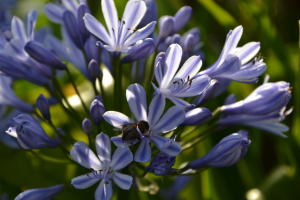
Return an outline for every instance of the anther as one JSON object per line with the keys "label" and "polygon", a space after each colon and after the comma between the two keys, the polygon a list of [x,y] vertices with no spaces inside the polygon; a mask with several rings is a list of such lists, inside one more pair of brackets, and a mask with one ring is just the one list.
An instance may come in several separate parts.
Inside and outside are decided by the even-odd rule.
{"label": "anther", "polygon": [[132,29],[128,28],[126,29],[130,30]]}
{"label": "anther", "polygon": [[113,27],[112,30],[113,31],[114,31]]}
{"label": "anther", "polygon": [[106,182],[106,184],[109,184],[109,182]]}
{"label": "anther", "polygon": [[123,24],[125,24],[125,21],[123,21]]}
{"label": "anther", "polygon": [[189,82],[190,77],[189,75],[187,79]]}
{"label": "anther", "polygon": [[92,168],[89,169],[92,171],[94,171],[94,169]]}
{"label": "anther", "polygon": [[178,82],[179,81],[175,81],[175,82],[172,83],[174,84]]}
{"label": "anther", "polygon": [[182,84],[183,82],[183,80],[181,79]]}
{"label": "anther", "polygon": [[121,21],[121,18],[119,16],[119,21]]}
{"label": "anther", "polygon": [[89,174],[86,175],[89,177]]}
{"label": "anther", "polygon": [[136,29],[132,29],[134,32],[138,30]]}

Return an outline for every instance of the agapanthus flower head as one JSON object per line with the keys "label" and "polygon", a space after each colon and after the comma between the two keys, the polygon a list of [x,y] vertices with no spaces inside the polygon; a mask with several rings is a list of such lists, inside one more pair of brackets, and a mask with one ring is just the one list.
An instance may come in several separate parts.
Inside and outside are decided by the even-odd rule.
{"label": "agapanthus flower head", "polygon": [[178,106],[173,106],[161,117],[164,111],[165,105],[165,97],[161,94],[156,95],[152,100],[150,104],[148,114],[147,113],[146,93],[143,87],[138,84],[131,84],[126,91],[126,95],[129,106],[132,112],[135,117],[136,121],[119,112],[111,111],[106,112],[103,116],[106,122],[110,123],[113,126],[121,129],[125,126],[138,123],[142,121],[146,122],[149,126],[148,130],[144,131],[139,130],[138,124],[134,130],[136,136],[131,142],[124,141],[121,136],[112,137],[112,140],[116,146],[125,147],[141,142],[135,154],[135,161],[140,162],[148,162],[151,158],[151,142],[153,142],[158,149],[171,156],[177,156],[181,152],[181,148],[180,144],[168,138],[160,136],[159,134],[168,132],[174,129],[183,122],[185,117],[183,108]]}
{"label": "agapanthus flower head", "polygon": [[16,200],[42,200],[40,199],[46,200],[50,200],[52,199],[63,191],[64,187],[63,185],[57,185],[52,187],[46,188],[33,189],[27,190],[19,194],[15,199]]}
{"label": "agapanthus flower head", "polygon": [[[202,93],[210,84],[211,78],[206,75],[194,77],[198,72],[202,66],[202,62],[200,56],[193,56],[188,59],[183,65],[177,73],[179,67],[182,55],[182,48],[177,44],[172,44],[168,49],[165,55],[165,59],[158,60],[154,70],[156,79],[159,87],[157,87],[153,84],[152,84],[157,94],[161,93],[164,97],[169,99],[176,105],[184,107],[194,107],[187,102],[178,97],[189,97],[196,96]],[[162,60],[165,60],[165,63],[160,63],[164,61]]]}
{"label": "agapanthus flower head", "polygon": [[70,153],[73,159],[78,163],[84,167],[91,170],[90,173],[73,178],[71,183],[75,188],[80,189],[85,189],[91,186],[100,181],[100,183],[95,192],[95,200],[109,200],[113,193],[113,188],[112,181],[122,189],[129,190],[132,184],[133,179],[131,176],[119,173],[117,171],[125,167],[133,161],[133,156],[129,148],[122,148],[120,147],[116,149],[112,157],[111,156],[111,146],[109,137],[105,133],[100,133],[96,138],[96,148],[98,157],[94,154],[90,148],[83,142],[77,142],[71,150]]}
{"label": "agapanthus flower head", "polygon": [[113,0],[102,0],[101,3],[102,7],[102,11],[105,19],[109,34],[101,23],[90,14],[85,14],[84,19],[85,24],[87,29],[93,34],[99,38],[103,44],[102,47],[111,52],[116,52],[127,53],[136,42],[149,36],[153,31],[155,27],[156,22],[151,22],[146,26],[138,30],[135,29],[142,19],[146,11],[146,5],[144,1],[140,0],[129,0],[126,6],[122,19],[119,22],[117,11]]}
{"label": "agapanthus flower head", "polygon": [[215,146],[203,157],[191,162],[188,166],[192,169],[199,169],[207,167],[223,167],[230,166],[236,163],[246,154],[251,143],[251,141],[248,136],[248,131],[242,130],[237,133],[232,134],[224,138]]}
{"label": "agapanthus flower head", "polygon": [[56,140],[51,138],[46,134],[44,130],[37,121],[30,116],[25,114],[22,114],[12,119],[18,124],[18,125],[14,127],[11,127],[5,132],[17,139],[20,145],[23,149],[37,149],[45,147],[54,148],[58,146],[59,142]]}

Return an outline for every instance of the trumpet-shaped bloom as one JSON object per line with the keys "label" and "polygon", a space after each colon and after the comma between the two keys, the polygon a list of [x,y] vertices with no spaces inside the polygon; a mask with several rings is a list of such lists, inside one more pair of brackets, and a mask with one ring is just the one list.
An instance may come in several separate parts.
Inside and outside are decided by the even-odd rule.
{"label": "trumpet-shaped bloom", "polygon": [[90,173],[73,178],[71,183],[75,188],[80,189],[85,189],[91,186],[100,181],[100,183],[95,192],[95,200],[109,200],[113,193],[113,188],[112,181],[122,189],[129,190],[132,184],[133,179],[131,176],[119,173],[117,171],[125,167],[133,161],[133,156],[129,148],[117,148],[112,157],[111,156],[111,145],[109,137],[105,134],[101,133],[96,137],[96,148],[98,157],[94,154],[90,148],[83,142],[77,142],[71,150],[70,153],[73,159],[78,163],[84,167],[93,170]]}
{"label": "trumpet-shaped bloom", "polygon": [[36,122],[31,116],[24,114],[22,114],[12,119],[18,124],[18,125],[14,127],[11,127],[5,132],[17,139],[21,147],[25,149],[37,149],[45,147],[54,148],[58,146],[59,142],[56,140],[49,137],[48,136],[38,122]]}
{"label": "trumpet-shaped bloom", "polygon": [[207,69],[199,73],[197,76],[201,75],[206,74],[212,78],[217,79],[223,79],[232,80],[245,83],[253,83],[257,82],[258,78],[266,69],[266,65],[260,57],[254,59],[253,61],[249,62],[252,58],[256,55],[260,48],[260,42],[250,42],[246,44],[242,47],[237,47],[239,41],[242,35],[243,30],[242,26],[238,26],[238,27],[228,33],[226,41],[221,54],[217,62]]}
{"label": "trumpet-shaped bloom", "polygon": [[15,199],[16,200],[42,200],[40,199],[46,200],[50,200],[52,199],[63,191],[64,187],[63,185],[57,185],[52,187],[46,188],[33,189],[27,190],[19,194]]}
{"label": "trumpet-shaped bloom", "polygon": [[232,134],[224,138],[214,147],[203,157],[194,161],[192,161],[189,165],[190,168],[195,169],[199,169],[207,167],[221,167],[230,166],[236,163],[246,154],[251,143],[251,142],[248,136],[248,132],[244,130],[242,130],[237,133]]}
{"label": "trumpet-shaped bloom", "polygon": [[135,161],[140,162],[148,162],[151,158],[151,142],[153,142],[158,149],[167,154],[171,156],[177,156],[181,152],[181,148],[180,144],[168,138],[163,137],[158,134],[169,132],[174,129],[184,121],[185,117],[184,111],[182,107],[176,106],[172,107],[161,117],[163,113],[165,106],[165,97],[161,94],[156,95],[152,100],[150,104],[148,113],[147,115],[147,110],[146,93],[144,89],[141,85],[137,84],[132,84],[127,88],[126,93],[127,100],[129,105],[132,112],[135,117],[136,121],[119,112],[111,111],[106,112],[103,116],[105,120],[113,126],[118,127],[122,125],[144,121],[148,122],[149,126],[148,132],[141,134],[140,132],[140,139],[137,138],[133,143],[128,143],[122,140],[121,136],[112,137],[111,139],[116,146],[126,147],[141,141],[141,143],[139,146],[135,155]]}
{"label": "trumpet-shaped bloom", "polygon": [[86,27],[89,31],[100,39],[103,44],[102,47],[111,52],[116,52],[127,53],[136,42],[149,36],[153,31],[155,27],[156,22],[151,22],[146,26],[138,30],[135,29],[142,19],[147,10],[145,2],[141,0],[129,0],[127,4],[121,21],[119,22],[116,8],[113,0],[102,0],[101,3],[102,7],[102,11],[105,19],[108,30],[108,32],[100,22],[90,14],[85,14],[84,18],[84,22]]}
{"label": "trumpet-shaped bloom", "polygon": [[179,67],[182,55],[182,51],[181,47],[177,44],[172,44],[168,49],[165,55],[165,58],[158,58],[158,60],[154,70],[156,79],[158,83],[158,88],[153,84],[152,84],[157,94],[161,93],[164,97],[169,99],[176,105],[184,107],[193,107],[187,102],[178,97],[190,97],[195,96],[200,94],[209,86],[211,78],[206,75],[194,77],[198,72],[202,66],[202,62],[199,56],[193,56],[188,59],[180,69],[177,73]]}

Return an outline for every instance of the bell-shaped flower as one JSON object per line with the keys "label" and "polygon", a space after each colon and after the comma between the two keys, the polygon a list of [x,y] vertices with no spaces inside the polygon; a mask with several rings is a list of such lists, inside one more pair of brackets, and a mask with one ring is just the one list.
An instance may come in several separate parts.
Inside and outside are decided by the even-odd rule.
{"label": "bell-shaped flower", "polygon": [[64,187],[63,185],[57,185],[52,187],[46,188],[33,189],[27,190],[19,194],[15,199],[16,200],[42,200],[40,199],[46,200],[50,200],[57,196],[59,194],[63,191]]}
{"label": "bell-shaped flower", "polygon": [[113,192],[113,188],[112,181],[122,189],[125,190],[129,190],[132,184],[133,179],[131,176],[119,173],[117,171],[125,167],[133,161],[133,156],[129,148],[122,148],[120,147],[116,149],[112,157],[111,156],[111,143],[109,138],[106,134],[100,133],[96,138],[95,144],[98,157],[94,154],[92,150],[82,141],[75,143],[73,148],[71,149],[70,153],[73,159],[78,163],[84,167],[93,171],[90,173],[73,178],[71,183],[75,188],[80,189],[85,189],[91,186],[100,181],[100,183],[95,192],[95,200],[109,200],[112,196]]}
{"label": "bell-shaped flower", "polygon": [[283,81],[273,83],[265,83],[257,88],[247,97],[245,99],[229,105],[222,106],[221,111],[226,114],[238,114],[261,115],[265,115],[277,110],[279,110],[289,102],[291,95],[290,84]]}
{"label": "bell-shaped flower", "polygon": [[129,0],[126,5],[122,20],[120,21],[118,20],[118,16],[114,1],[112,0],[102,0],[101,3],[102,7],[102,11],[105,19],[108,30],[108,33],[105,28],[96,18],[89,14],[85,14],[84,18],[84,22],[86,27],[89,31],[100,39],[103,44],[103,48],[111,52],[116,52],[127,53],[136,42],[149,36],[153,31],[155,27],[156,22],[151,22],[146,26],[138,30],[135,29],[142,19],[147,10],[145,2],[141,0]]}
{"label": "bell-shaped flower", "polygon": [[18,124],[18,125],[14,127],[11,127],[5,132],[17,139],[21,147],[25,149],[37,149],[45,147],[54,148],[58,146],[59,144],[60,143],[56,140],[51,138],[46,134],[44,130],[37,121],[35,121],[31,116],[24,114],[22,114],[12,119]]}
{"label": "bell-shaped flower", "polygon": [[143,40],[140,40],[135,44],[133,46],[125,57],[122,58],[122,62],[125,63],[130,63],[134,61],[140,60],[146,58],[152,54],[155,50],[155,44],[152,38],[147,38]]}
{"label": "bell-shaped flower", "polygon": [[34,112],[34,107],[24,102],[16,96],[13,90],[12,91],[11,82],[12,82],[10,78],[2,75],[0,75],[0,105],[9,106],[10,106],[19,110],[23,112],[30,113]]}
{"label": "bell-shaped flower", "polygon": [[92,132],[92,123],[89,119],[85,118],[82,123],[82,128],[84,132],[87,136],[91,136]]}
{"label": "bell-shaped flower", "polygon": [[136,121],[119,112],[111,111],[106,112],[103,116],[106,122],[117,128],[124,127],[124,125],[135,124],[143,121],[149,127],[143,127],[142,131],[138,126],[134,129],[134,133],[139,132],[129,141],[123,140],[121,136],[112,137],[111,139],[116,146],[126,147],[137,143],[140,141],[141,143],[138,148],[135,155],[135,161],[140,162],[148,162],[151,158],[151,142],[153,142],[155,146],[163,152],[171,156],[177,156],[181,152],[181,148],[180,144],[168,138],[160,136],[159,134],[168,132],[177,128],[184,120],[185,116],[183,108],[178,106],[171,107],[161,118],[164,111],[165,105],[165,97],[161,94],[156,95],[152,100],[149,107],[148,114],[147,113],[146,93],[143,87],[138,84],[131,84],[126,91],[126,95],[129,106],[132,112],[135,117]]}
{"label": "bell-shaped flower", "polygon": [[41,94],[40,94],[36,101],[36,105],[42,115],[44,119],[49,120],[51,120],[51,117],[49,107],[49,103],[47,99]]}
{"label": "bell-shaped flower", "polygon": [[157,94],[161,93],[164,97],[169,99],[176,105],[184,107],[195,107],[192,105],[178,97],[191,97],[196,96],[202,93],[210,84],[211,78],[206,75],[194,77],[198,72],[202,66],[202,62],[199,56],[193,56],[188,59],[183,65],[177,73],[179,67],[182,55],[182,48],[177,44],[172,44],[168,49],[165,55],[165,62],[163,65],[159,60],[157,63],[154,70],[156,79],[158,83],[158,88],[152,83],[153,86]]}
{"label": "bell-shaped flower", "polygon": [[189,126],[195,126],[200,125],[204,123],[212,117],[212,113],[206,108],[195,108],[185,113],[185,121],[180,125]]}
{"label": "bell-shaped flower", "polygon": [[238,162],[241,158],[245,156],[251,143],[251,142],[248,136],[248,131],[242,130],[237,133],[232,134],[224,138],[215,146],[203,157],[193,161],[188,165],[192,169],[199,169],[207,167],[223,167],[230,166]]}
{"label": "bell-shaped flower", "polygon": [[100,125],[102,123],[103,119],[103,115],[105,112],[105,108],[102,102],[97,98],[99,96],[96,96],[91,104],[90,109],[90,111],[91,117],[93,121],[96,125]]}
{"label": "bell-shaped flower", "polygon": [[246,44],[242,47],[237,47],[239,41],[242,35],[243,30],[242,26],[238,26],[238,27],[228,33],[226,41],[221,54],[218,60],[211,66],[205,70],[199,73],[197,76],[201,75],[206,74],[212,78],[217,79],[217,80],[221,78],[245,83],[253,83],[257,82],[258,78],[257,77],[264,73],[266,69],[266,65],[260,57],[255,57],[253,61],[249,62],[258,52],[260,48],[260,42],[251,42]]}

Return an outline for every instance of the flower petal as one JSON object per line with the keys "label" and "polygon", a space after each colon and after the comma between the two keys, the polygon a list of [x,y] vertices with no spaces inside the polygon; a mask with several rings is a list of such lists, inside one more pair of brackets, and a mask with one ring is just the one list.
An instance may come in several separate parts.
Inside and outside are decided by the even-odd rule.
{"label": "flower petal", "polygon": [[167,111],[155,126],[152,131],[156,134],[164,133],[174,129],[184,121],[185,117],[185,113],[183,108],[178,106],[173,106]]}
{"label": "flower petal", "polygon": [[[121,148],[127,147],[133,145],[130,143],[125,143],[122,139],[122,137],[118,136],[114,136],[116,137],[112,137],[111,140],[117,147],[123,147]],[[137,140],[132,144],[135,144],[140,141],[138,140]]]}
{"label": "flower petal", "polygon": [[151,146],[150,139],[146,138],[143,138],[135,154],[135,156],[134,160],[137,162],[146,162],[150,161],[151,157]]}
{"label": "flower petal", "polygon": [[125,190],[129,190],[132,184],[132,180],[133,180],[132,176],[127,175],[116,172],[114,172],[113,177],[113,179],[114,183],[118,185],[121,189]]}
{"label": "flower petal", "polygon": [[168,139],[168,140],[160,150],[165,153],[169,155],[170,156],[177,156],[181,151],[181,145],[177,142],[172,139]]}
{"label": "flower petal", "polygon": [[184,100],[176,97],[168,97],[168,99],[172,101],[175,105],[186,108],[193,108],[196,106],[193,104],[191,104]]}
{"label": "flower petal", "polygon": [[102,168],[99,160],[93,152],[84,142],[80,141],[75,143],[73,148],[71,149],[70,154],[75,161],[84,167],[89,169],[91,168],[100,170]]}
{"label": "flower petal", "polygon": [[90,173],[86,174],[76,177],[71,180],[71,184],[77,189],[85,189],[93,185],[99,181],[100,179],[94,177],[93,173]]}
{"label": "flower petal", "polygon": [[182,55],[182,51],[181,47],[177,44],[172,44],[167,50],[165,59],[164,75],[160,88],[166,88],[170,85],[169,84],[173,78],[179,66],[181,59]]}
{"label": "flower petal", "polygon": [[24,45],[27,41],[27,40],[24,24],[22,20],[15,16],[14,16],[12,20],[11,29],[12,35],[14,39],[20,39],[23,43]]}
{"label": "flower petal", "polygon": [[158,83],[159,87],[160,87],[162,79],[163,79],[162,68],[161,59],[159,59],[159,60],[155,66],[154,73],[155,73],[155,77]]}
{"label": "flower petal", "polygon": [[224,51],[223,55],[225,56],[230,53],[234,53],[233,50],[234,52],[236,48],[238,44],[238,43],[241,38],[243,31],[243,27],[241,26],[239,26],[235,28],[231,33],[231,34],[226,42],[225,46],[223,46],[227,49],[224,49]]}
{"label": "flower petal", "polygon": [[97,135],[96,140],[95,139],[97,153],[99,158],[102,163],[106,165],[106,166],[110,164],[111,160],[111,143],[109,138],[108,135],[104,134],[102,131],[101,133]]}
{"label": "flower petal", "polygon": [[127,88],[126,93],[126,97],[130,108],[137,121],[147,121],[147,108],[146,93],[144,89],[141,85],[137,84],[132,84]]}
{"label": "flower petal", "polygon": [[108,182],[110,183],[108,184],[105,183],[105,179],[103,179],[100,183],[95,192],[95,199],[98,200],[108,200],[112,197],[113,193],[113,191],[112,182]]}
{"label": "flower petal", "polygon": [[94,17],[90,14],[89,15],[88,13],[84,15],[84,22],[86,27],[89,31],[100,39],[107,44],[111,46],[113,46],[113,43],[104,26]]}
{"label": "flower petal", "polygon": [[159,94],[157,94],[152,100],[149,107],[149,112],[147,121],[149,124],[150,129],[155,125],[163,113],[165,108],[165,104],[166,104],[164,95],[161,93]]}
{"label": "flower petal", "polygon": [[59,6],[53,3],[47,3],[44,7],[44,11],[46,15],[52,22],[61,24],[62,22],[62,16],[64,9],[63,9]]}
{"label": "flower petal", "polygon": [[112,158],[111,166],[115,172],[116,171],[122,169],[127,166],[127,165],[133,161],[133,156],[129,148],[124,148],[118,147],[114,153],[113,157]]}
{"label": "flower petal", "polygon": [[190,79],[191,78],[198,73],[202,65],[202,59],[201,61],[200,56],[193,56],[189,58],[184,64],[175,76],[174,79],[182,79],[184,80],[188,78],[188,75]]}
{"label": "flower petal", "polygon": [[241,48],[238,52],[237,55],[241,61],[241,63],[242,65],[246,63],[256,55],[260,49],[260,42],[250,42],[246,44],[242,47]]}
{"label": "flower petal", "polygon": [[125,115],[121,113],[114,111],[108,111],[103,114],[103,116],[104,120],[113,126],[117,127],[117,126],[133,123],[135,123],[136,122]]}
{"label": "flower petal", "polygon": [[116,38],[118,38],[119,23],[118,22],[118,14],[116,9],[115,4],[113,0],[102,0],[101,2],[102,10],[106,23],[108,29],[111,37],[115,39],[116,40],[112,41],[115,45],[117,43]]}
{"label": "flower petal", "polygon": [[143,1],[128,1],[125,8],[121,24],[123,23],[122,28],[122,32],[119,40],[122,41],[127,34],[128,28],[133,29],[135,29],[140,22],[146,12],[147,8],[145,2]]}
{"label": "flower petal", "polygon": [[146,26],[140,29],[139,29],[132,34],[124,43],[124,46],[129,46],[136,43],[136,42],[149,36],[154,30],[156,23],[157,22],[152,22],[150,23]]}
{"label": "flower petal", "polygon": [[153,142],[155,146],[159,149],[161,149],[168,140],[169,139],[162,136],[153,134],[152,136],[151,134],[151,142]]}

